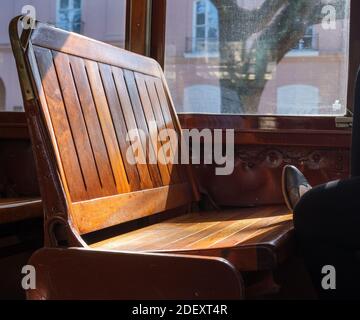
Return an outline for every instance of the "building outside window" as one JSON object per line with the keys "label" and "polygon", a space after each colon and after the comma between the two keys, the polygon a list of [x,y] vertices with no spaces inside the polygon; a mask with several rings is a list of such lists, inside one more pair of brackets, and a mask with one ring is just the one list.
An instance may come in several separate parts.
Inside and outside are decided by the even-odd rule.
{"label": "building outside window", "polygon": [[[294,1],[244,0],[218,1],[212,0],[167,0],[167,16],[165,62],[165,73],[178,112],[265,115],[330,115],[335,116],[344,114],[347,106],[347,88],[349,48],[350,0],[298,0]],[[183,41],[191,37],[191,41]]]}
{"label": "building outside window", "polygon": [[56,23],[57,27],[70,31],[80,33],[82,24],[81,19],[81,0],[58,0],[57,8]]}
{"label": "building outside window", "polygon": [[308,27],[304,35],[298,42],[294,49],[294,50],[301,51],[305,51],[305,50],[309,51],[314,51],[318,50],[318,37],[315,31],[315,30],[314,26],[309,26],[311,27]]}
{"label": "building outside window", "polygon": [[10,20],[15,16],[21,14],[24,4],[34,6],[36,13],[36,20],[54,25],[60,28],[79,33],[92,38],[120,47],[124,47],[125,41],[125,32],[126,0],[28,0],[1,0],[0,23],[0,113],[3,111],[23,111],[23,104],[15,62],[11,48],[8,32],[8,25]]}
{"label": "building outside window", "polygon": [[207,0],[199,0],[194,2],[193,34],[193,36],[191,40],[192,50],[193,53],[204,53],[202,54],[211,53],[217,53],[219,49],[219,25],[218,10],[211,1]]}
{"label": "building outside window", "polygon": [[[178,112],[244,114],[341,115],[347,110],[347,82],[348,76],[350,0],[298,0],[294,1],[246,0],[217,1],[212,0],[167,0],[167,17],[165,61],[165,72]],[[26,4],[35,6],[38,20],[50,23],[117,46],[124,47],[126,0],[27,0]],[[17,74],[8,36],[7,27],[11,18],[21,13],[24,0],[1,0],[2,6],[0,21],[0,77],[3,81],[3,87],[0,91],[0,111],[22,110],[22,101]],[[328,12],[322,10],[330,4],[336,13],[334,28],[324,28],[323,20],[328,23]]]}

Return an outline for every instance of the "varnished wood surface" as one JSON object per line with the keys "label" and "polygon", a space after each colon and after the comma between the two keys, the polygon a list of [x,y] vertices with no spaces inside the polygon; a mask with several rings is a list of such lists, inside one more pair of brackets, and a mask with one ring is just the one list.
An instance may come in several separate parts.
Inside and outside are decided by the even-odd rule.
{"label": "varnished wood surface", "polygon": [[37,269],[36,290],[27,290],[27,298],[33,300],[82,300],[86,299],[97,300],[115,300],[119,299],[132,300],[196,300],[243,299],[245,293],[243,280],[239,272],[229,263],[223,259],[205,257],[183,256],[168,254],[152,254],[117,252],[110,252],[85,249],[73,249],[45,248],[36,252],[32,257],[29,263]]}
{"label": "varnished wood surface", "polygon": [[[127,251],[150,252],[160,252],[183,253],[216,256],[225,256],[241,270],[257,270],[262,259],[269,261],[271,255],[277,256],[277,251],[284,241],[291,241],[293,229],[292,216],[286,208],[277,206],[272,207],[247,208],[213,212],[195,212],[172,219],[122,235],[93,244],[91,247],[99,249]],[[261,252],[256,248],[266,248]]]}
{"label": "varnished wood surface", "polygon": [[158,61],[161,66],[164,67],[165,53],[165,48],[166,46],[165,41],[166,37],[165,36],[166,32],[165,27],[166,29],[166,12],[167,0],[157,0],[152,2],[152,6],[151,29],[151,37],[150,52],[150,56]]}
{"label": "varnished wood surface", "polygon": [[336,128],[335,117],[312,117],[290,116],[270,116],[230,115],[224,114],[220,115],[200,114],[180,114],[179,117],[183,129],[191,129],[195,128],[200,130],[205,129],[233,129],[235,134],[235,145],[257,145],[261,146],[266,145],[291,146],[316,147],[345,148],[350,148],[351,144],[351,128]]}
{"label": "varnished wood surface", "polygon": [[[69,216],[73,218],[74,226],[81,234],[94,231],[128,221],[129,217],[135,219],[175,208],[174,204],[181,206],[191,202],[192,196],[184,186],[188,182],[187,174],[181,166],[163,163],[166,156],[162,148],[166,142],[156,141],[157,135],[163,130],[175,129],[180,136],[180,129],[172,123],[176,117],[160,67],[155,61],[96,41],[85,37],[40,24],[33,34],[29,45],[28,56],[41,107],[46,123],[62,181],[68,200]],[[129,142],[127,135],[130,130],[140,132],[140,149],[136,150]],[[140,193],[150,189],[158,197],[157,201],[142,202],[141,194],[148,196],[151,192]],[[98,204],[106,205],[106,198],[117,199],[117,195],[123,196],[121,201],[113,201],[107,209],[103,210]],[[143,154],[144,163],[134,163],[136,153]],[[176,154],[176,147],[170,142],[170,154]],[[138,209],[134,210],[134,201],[137,201]],[[125,199],[132,199],[128,207]]]}
{"label": "varnished wood surface", "polygon": [[126,31],[126,49],[139,54],[146,55],[147,53],[147,46],[150,39],[148,39],[147,32],[148,22],[148,18],[147,9],[151,1],[149,0],[127,0],[126,7],[127,12]]}
{"label": "varnished wood surface", "polygon": [[145,190],[86,201],[77,202],[72,204],[72,216],[78,227],[81,234],[83,234],[102,229],[121,223],[127,222],[138,219],[140,217],[144,217],[163,212],[186,205],[191,201],[190,185],[185,183],[175,185]]}
{"label": "varnished wood surface", "polygon": [[159,64],[154,60],[122,49],[78,34],[72,33],[43,24],[38,23],[32,37],[32,44],[53,50],[60,51],[64,53],[82,57],[94,61],[102,61],[103,63],[115,66],[158,77],[160,74]]}
{"label": "varnished wood surface", "polygon": [[12,223],[22,221],[29,219],[39,218],[43,216],[42,203],[41,199],[35,198],[0,198],[0,224]]}

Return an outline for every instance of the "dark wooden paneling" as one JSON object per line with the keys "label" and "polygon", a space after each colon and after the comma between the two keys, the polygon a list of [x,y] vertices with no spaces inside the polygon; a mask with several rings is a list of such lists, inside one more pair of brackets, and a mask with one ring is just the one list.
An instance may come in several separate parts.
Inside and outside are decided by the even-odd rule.
{"label": "dark wooden paneling", "polygon": [[283,203],[281,190],[281,175],[283,166],[289,164],[297,166],[307,177],[312,185],[316,185],[333,180],[347,178],[349,174],[351,135],[351,130],[335,128],[335,118],[277,117],[194,115],[179,115],[184,130],[193,128],[228,129],[233,128],[235,132],[235,170],[230,176],[215,176],[215,165],[196,165],[194,170],[199,182],[219,205],[239,206],[278,204]]}
{"label": "dark wooden paneling", "polygon": [[43,217],[42,202],[39,198],[0,198],[0,225],[29,220]]}
{"label": "dark wooden paneling", "polygon": [[334,133],[343,133],[348,134],[352,131],[348,129],[340,129],[336,127],[335,117],[326,116],[322,117],[302,116],[268,116],[246,115],[208,114],[178,114],[183,128],[190,128],[231,129],[247,131],[255,130],[260,131],[260,130],[271,133],[276,131],[281,132],[287,131],[298,132],[303,132],[311,130],[322,131],[330,131]]}
{"label": "dark wooden paneling", "polygon": [[0,139],[29,139],[29,135],[27,126],[26,122],[25,113],[21,112],[0,112]]}
{"label": "dark wooden paneling", "polygon": [[219,115],[200,115],[180,114],[179,116],[183,129],[191,129],[196,128],[200,130],[205,129],[233,129],[235,132],[235,143],[238,145],[277,145],[292,146],[315,147],[344,148],[348,149],[351,145],[351,129],[339,129],[335,127],[335,117],[288,117],[266,116]]}
{"label": "dark wooden paneling", "polygon": [[40,194],[36,175],[34,159],[30,141],[26,139],[17,140],[11,139],[0,139],[0,197],[36,197]]}
{"label": "dark wooden paneling", "polygon": [[215,174],[215,165],[196,165],[194,171],[200,184],[206,189],[217,204],[225,206],[254,206],[276,204],[280,204],[284,202],[281,190],[281,180],[282,168],[288,164],[294,165],[300,169],[309,180],[312,185],[317,185],[328,182],[333,180],[342,179],[349,177],[349,149],[320,148],[312,147],[293,147],[283,146],[237,145],[235,149],[235,165],[234,172],[228,176],[219,176]]}

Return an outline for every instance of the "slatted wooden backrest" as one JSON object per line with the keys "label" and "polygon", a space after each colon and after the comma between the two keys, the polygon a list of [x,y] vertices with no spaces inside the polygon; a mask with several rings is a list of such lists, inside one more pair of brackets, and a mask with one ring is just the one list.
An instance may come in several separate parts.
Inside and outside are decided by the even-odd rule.
{"label": "slatted wooden backrest", "polygon": [[[42,120],[50,138],[51,152],[56,160],[59,179],[63,187],[67,204],[69,219],[80,235],[160,212],[189,204],[192,200],[193,194],[188,171],[181,165],[163,164],[159,160],[154,164],[130,164],[127,158],[136,157],[126,137],[128,130],[141,130],[146,133],[146,137],[140,141],[144,152],[148,155],[155,151],[161,155],[161,147],[165,142],[154,142],[149,138],[162,130],[175,129],[179,135],[180,128],[161,68],[154,60],[72,33],[67,32],[44,24],[38,23],[30,38],[26,53],[29,71],[39,104]],[[176,145],[169,143],[171,153],[176,151]],[[151,121],[156,124],[154,128],[150,125]]]}

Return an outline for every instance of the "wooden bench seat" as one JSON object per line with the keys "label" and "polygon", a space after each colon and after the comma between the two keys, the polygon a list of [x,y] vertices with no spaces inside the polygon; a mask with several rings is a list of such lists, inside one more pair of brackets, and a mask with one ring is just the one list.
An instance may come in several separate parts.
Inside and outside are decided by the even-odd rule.
{"label": "wooden bench seat", "polygon": [[[218,294],[231,287],[235,295],[242,298],[243,285],[239,271],[273,271],[291,254],[293,229],[292,218],[283,207],[222,210],[215,212],[191,212],[192,208],[198,207],[200,194],[192,166],[179,162],[180,146],[184,137],[163,71],[157,61],[88,38],[40,23],[33,29],[27,29],[19,38],[18,25],[21,18],[16,18],[10,24],[10,37],[16,60],[37,168],[44,209],[45,223],[45,242],[48,249],[33,257],[32,264],[45,271],[37,277],[38,287],[34,298],[68,297],[68,291],[81,292],[79,298],[98,297],[99,288],[106,295],[106,287],[111,281],[132,281],[130,276],[115,274],[121,271],[149,277],[145,283],[155,283],[159,280],[159,287],[150,288],[144,297],[141,285],[135,288],[141,298],[152,298],[160,292],[167,292],[165,298],[179,297],[180,288],[174,287],[169,291],[167,275],[154,272],[154,266],[161,266],[160,270],[168,270],[168,277],[179,277],[172,265],[178,260],[179,269],[186,270],[180,283],[195,283],[191,279],[208,276],[207,281],[186,289],[186,298],[225,297]],[[162,215],[163,221],[129,233],[105,239],[110,228],[129,223],[136,223],[154,215]],[[73,290],[76,284],[91,283],[93,276],[82,267],[80,273],[70,273],[75,263],[68,260],[68,255],[76,260],[76,266],[86,266],[91,260],[103,269],[95,290]],[[103,236],[102,242],[90,243],[87,236],[95,233]],[[134,161],[140,153],[145,153],[144,161]],[[183,214],[173,219],[167,219],[169,213]],[[129,132],[136,135],[134,144],[129,141]],[[218,275],[220,281],[212,282],[213,273]],[[173,162],[162,161],[169,155],[173,157]],[[52,262],[56,256],[61,262],[60,266]],[[133,263],[141,258],[149,264]],[[120,297],[116,293],[106,298]],[[163,132],[167,137],[157,138]],[[192,268],[196,264],[196,274]],[[120,296],[126,297],[126,291]],[[215,287],[207,287],[213,283]],[[223,290],[219,290],[219,282]]]}
{"label": "wooden bench seat", "polygon": [[0,224],[12,223],[26,220],[30,219],[39,218],[43,216],[42,205],[42,201],[38,198],[0,198]]}
{"label": "wooden bench seat", "polygon": [[213,212],[194,212],[171,219],[128,233],[111,238],[91,245],[92,248],[108,250],[187,254],[223,257],[235,265],[237,269],[243,271],[268,270],[276,267],[285,260],[291,247],[289,241],[292,234],[292,216],[285,207],[281,206],[229,210]]}

